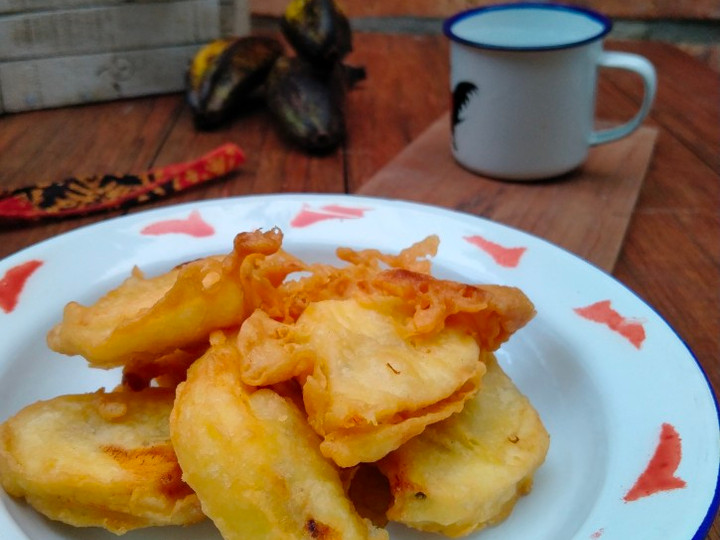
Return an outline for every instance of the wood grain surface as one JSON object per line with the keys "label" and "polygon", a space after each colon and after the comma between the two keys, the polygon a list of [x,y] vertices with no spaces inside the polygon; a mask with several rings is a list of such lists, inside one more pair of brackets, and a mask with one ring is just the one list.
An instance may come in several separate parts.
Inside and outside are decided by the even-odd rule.
{"label": "wood grain surface", "polygon": [[[71,220],[25,225],[0,224],[0,258],[35,243],[81,226],[144,209],[200,199],[273,192],[318,192],[351,193],[371,190],[377,174],[446,113],[449,105],[447,47],[443,36],[357,33],[354,51],[347,62],[367,67],[368,78],[347,96],[348,141],[338,152],[325,156],[310,156],[290,146],[276,130],[262,106],[254,107],[214,132],[197,132],[182,95],[174,94],[3,116],[0,120],[0,188],[5,189],[72,176],[143,171],[153,167],[197,157],[224,142],[234,142],[243,148],[249,158],[241,170],[221,180],[142,207]],[[634,209],[628,221],[620,215],[627,228],[611,274],[647,302],[672,326],[703,367],[716,393],[720,387],[720,156],[720,93],[717,74],[671,45],[649,42],[612,42],[607,47],[644,54],[657,66],[659,83],[656,101],[640,137],[654,137],[654,149],[634,206],[630,192],[621,213]],[[558,231],[532,209],[544,190],[551,192],[565,185],[524,186],[525,195],[511,195],[509,186],[496,185],[492,203],[484,198],[468,203],[448,194],[426,193],[406,196],[471,212],[490,213],[497,219],[519,223],[524,229],[562,244],[572,232]],[[636,111],[642,86],[635,77],[617,70],[603,70],[598,94],[597,117],[614,122],[626,121]],[[715,518],[708,539],[720,540],[720,522]],[[600,182],[588,183],[588,198]],[[516,211],[523,196],[527,208]]]}
{"label": "wood grain surface", "polygon": [[533,233],[566,249],[609,272],[614,268],[651,157],[657,130],[644,127],[626,139],[593,148],[585,164],[578,170],[556,179],[538,182],[505,182],[479,176],[460,167],[450,153],[450,120],[447,112],[358,190],[360,194],[427,202],[481,216]]}
{"label": "wood grain surface", "polygon": [[[569,3],[600,11],[608,16],[647,19],[673,19],[693,19],[720,18],[720,9],[714,0],[677,0],[673,1],[637,0],[630,2],[622,0],[576,0]],[[362,2],[347,0],[341,4],[348,15],[352,17],[377,17],[398,16],[445,17],[472,7],[496,4],[498,0],[414,0],[410,3],[406,0],[366,0]],[[251,0],[250,4],[252,12],[259,15],[280,16],[287,7],[287,0]]]}

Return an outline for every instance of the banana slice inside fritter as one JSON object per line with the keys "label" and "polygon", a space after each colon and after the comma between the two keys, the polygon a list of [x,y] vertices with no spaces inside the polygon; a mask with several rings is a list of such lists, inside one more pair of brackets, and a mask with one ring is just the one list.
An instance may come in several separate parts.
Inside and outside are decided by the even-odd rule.
{"label": "banana slice inside fritter", "polygon": [[199,496],[205,513],[213,520],[225,540],[313,538],[354,539],[386,539],[387,534],[359,516],[346,496],[337,469],[320,454],[318,437],[308,425],[304,415],[292,401],[267,388],[257,389],[244,385],[240,379],[238,350],[220,332],[212,336],[213,344],[209,351],[190,368],[187,381],[179,386],[171,420],[172,440],[184,473],[183,477]]}
{"label": "banana slice inside fritter", "polygon": [[182,481],[180,469],[170,442],[169,417],[174,400],[173,390],[153,388],[138,392],[97,393],[62,396],[30,405],[0,426],[0,481],[7,492],[13,496],[25,498],[30,505],[49,518],[79,527],[103,527],[117,534],[141,527],[189,524],[204,520],[198,499],[190,487]]}

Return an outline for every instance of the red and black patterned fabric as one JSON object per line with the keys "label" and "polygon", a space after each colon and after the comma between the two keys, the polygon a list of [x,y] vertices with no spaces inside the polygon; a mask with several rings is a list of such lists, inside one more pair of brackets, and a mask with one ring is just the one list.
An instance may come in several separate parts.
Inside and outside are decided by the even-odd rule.
{"label": "red and black patterned fabric", "polygon": [[155,200],[227,174],[241,165],[245,159],[243,151],[235,145],[228,142],[196,160],[160,167],[138,175],[126,174],[121,176],[107,175],[68,179],[57,182],[20,188],[6,192],[0,192],[0,220],[22,221],[83,215],[106,210],[122,208]]}

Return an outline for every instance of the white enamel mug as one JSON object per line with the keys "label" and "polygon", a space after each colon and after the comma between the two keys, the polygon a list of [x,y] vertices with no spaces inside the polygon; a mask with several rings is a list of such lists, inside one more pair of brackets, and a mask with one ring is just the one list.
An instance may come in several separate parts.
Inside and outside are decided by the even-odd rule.
{"label": "white enamel mug", "polygon": [[[585,161],[590,147],[625,137],[638,128],[650,109],[656,91],[656,75],[652,64],[643,57],[631,53],[603,51],[602,40],[611,31],[612,23],[607,17],[587,9],[551,3],[517,3],[486,6],[462,12],[446,20],[442,29],[450,41],[450,63],[452,102],[452,153],[461,165],[482,175],[511,180],[536,180],[558,176],[576,169]],[[594,131],[595,102],[598,67],[620,68],[635,72],[642,78],[644,85],[643,100],[636,115],[626,123],[606,130]]]}

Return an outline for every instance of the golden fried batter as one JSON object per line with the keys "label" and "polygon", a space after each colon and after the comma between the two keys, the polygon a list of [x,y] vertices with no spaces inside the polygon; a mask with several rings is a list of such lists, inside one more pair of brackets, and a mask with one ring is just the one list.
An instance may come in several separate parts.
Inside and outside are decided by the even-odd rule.
{"label": "golden fried batter", "polygon": [[70,355],[81,354],[94,367],[115,368],[135,359],[161,356],[176,349],[202,342],[214,327],[239,323],[244,317],[244,298],[242,289],[232,275],[232,270],[223,257],[212,257],[189,263],[153,278],[145,278],[139,270],[135,269],[132,276],[89,307],[71,301],[65,308],[62,322],[54,327],[48,335],[48,345],[55,351]]}
{"label": "golden fried batter", "polygon": [[307,424],[303,413],[289,400],[269,389],[255,389],[242,384],[239,371],[240,359],[236,348],[220,333],[215,333],[211,349],[190,368],[187,380],[178,387],[176,403],[171,416],[172,440],[186,481],[196,490],[205,512],[214,522],[226,540],[267,539],[387,539],[387,534],[359,516],[345,495],[338,471],[320,454],[318,437]]}
{"label": "golden fried batter", "polygon": [[386,254],[374,249],[356,251],[349,248],[338,248],[336,254],[339,259],[349,264],[338,266],[326,264],[308,264],[303,267],[305,274],[298,279],[288,280],[279,285],[275,295],[266,295],[266,302],[255,305],[274,319],[287,323],[295,322],[307,306],[315,302],[332,299],[341,299],[355,297],[367,291],[371,280],[388,267],[430,274],[431,262],[428,257],[435,255],[439,242],[438,236],[430,236],[404,249],[396,255]]}
{"label": "golden fried batter", "polygon": [[462,409],[463,403],[476,392],[485,369],[477,343],[463,331],[450,329],[430,336],[403,337],[396,319],[390,314],[365,307],[353,299],[318,302],[309,306],[298,321],[295,332],[301,342],[306,342],[300,357],[312,355],[312,372],[304,379],[303,398],[310,425],[322,436],[321,451],[343,468],[362,462],[375,461],[419,433],[429,424],[441,420]]}
{"label": "golden fried batter", "polygon": [[483,350],[494,351],[514,333],[534,317],[535,311],[533,304],[519,288],[496,285],[473,285],[447,280],[437,279],[430,275],[401,269],[391,269],[379,273],[370,283],[371,293],[374,297],[383,296],[401,301],[409,319],[405,324],[407,332],[411,334],[429,334],[440,331],[447,326],[459,327],[474,336]]}
{"label": "golden fried batter", "polygon": [[110,368],[121,366],[131,361],[159,357],[175,350],[195,346],[207,341],[207,337],[212,330],[239,324],[254,308],[254,302],[260,302],[263,288],[273,290],[287,274],[300,268],[293,258],[285,255],[271,258],[267,268],[257,268],[269,255],[276,254],[281,247],[282,233],[275,229],[267,232],[240,233],[236,238],[233,252],[226,256],[208,257],[184,264],[156,277],[146,279],[138,269],[123,283],[88,307],[72,301],[65,308],[62,321],[49,332],[47,339],[49,347],[58,352],[70,355],[81,354],[93,367]]}
{"label": "golden fried batter", "polygon": [[189,366],[207,350],[207,345],[203,344],[200,346],[187,349],[178,349],[159,357],[141,358],[130,360],[123,367],[122,384],[116,389],[138,391],[153,385],[168,388],[174,388],[186,379],[186,373]]}
{"label": "golden fried batter", "polygon": [[537,413],[525,396],[521,394],[493,358],[489,358],[482,390],[472,399],[467,401],[462,412],[430,427],[377,464],[389,481],[393,502],[387,513],[388,518],[421,530],[437,532],[454,537],[465,535],[502,520],[511,512],[518,498],[531,490],[533,474],[544,461],[549,445],[549,437]]}
{"label": "golden fried batter", "polygon": [[151,526],[189,524],[204,519],[198,499],[190,487],[181,480],[181,472],[169,438],[169,417],[174,398],[173,390],[149,389],[139,392],[96,393],[63,396],[30,405],[0,426],[0,483],[9,494],[22,498],[47,517],[79,527],[103,527],[117,534],[133,529]]}
{"label": "golden fried batter", "polygon": [[238,347],[242,356],[241,374],[246,385],[263,386],[296,377],[303,384],[303,398],[310,425],[324,438],[320,450],[342,468],[377,460],[418,434],[428,425],[440,421],[461,410],[465,401],[477,392],[485,368],[482,357],[499,347],[511,334],[534,316],[534,306],[520,290],[509,287],[479,287],[434,278],[428,275],[403,269],[390,269],[376,272],[357,282],[349,298],[314,301],[307,305],[294,324],[279,323],[262,311],[256,311],[243,323],[238,336]]}

